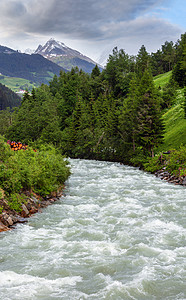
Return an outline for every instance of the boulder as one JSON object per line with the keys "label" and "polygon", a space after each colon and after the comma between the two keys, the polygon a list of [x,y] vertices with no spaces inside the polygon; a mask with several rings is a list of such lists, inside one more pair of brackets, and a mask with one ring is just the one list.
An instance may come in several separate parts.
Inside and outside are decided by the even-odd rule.
{"label": "boulder", "polygon": [[22,207],[22,216],[25,217],[29,215],[29,212],[25,204],[23,204]]}
{"label": "boulder", "polygon": [[182,185],[186,185],[186,178],[185,176],[182,182]]}
{"label": "boulder", "polygon": [[0,221],[0,232],[7,231],[10,229],[6,226]]}

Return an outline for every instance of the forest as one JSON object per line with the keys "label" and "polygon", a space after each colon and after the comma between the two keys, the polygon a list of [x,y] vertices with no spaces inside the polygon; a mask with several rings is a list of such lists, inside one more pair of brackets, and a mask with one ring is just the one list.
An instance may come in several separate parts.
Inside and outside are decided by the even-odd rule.
{"label": "forest", "polygon": [[[165,112],[175,105],[177,97],[177,91],[181,90],[186,96],[186,33],[175,43],[166,41],[157,52],[149,54],[143,44],[139,50],[137,56],[131,56],[122,49],[114,48],[102,73],[96,65],[90,75],[75,67],[69,72],[61,71],[59,76],[55,75],[48,85],[43,84],[38,88],[24,94],[20,107],[15,109],[13,113],[9,110],[2,110],[1,115],[0,134],[11,140],[18,141],[39,148],[42,144],[53,145],[64,155],[68,157],[115,161],[137,166],[143,167],[149,158],[158,154],[160,145],[164,142],[165,125],[162,117]],[[170,79],[163,87],[155,85],[153,77],[171,71]],[[186,101],[184,96],[181,105],[186,117]],[[182,147],[186,147],[183,142]]]}

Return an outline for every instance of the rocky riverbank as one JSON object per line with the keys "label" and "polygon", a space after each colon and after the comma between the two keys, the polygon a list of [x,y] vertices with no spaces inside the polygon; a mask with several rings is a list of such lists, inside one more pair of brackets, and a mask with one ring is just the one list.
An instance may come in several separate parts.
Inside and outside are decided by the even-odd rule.
{"label": "rocky riverbank", "polygon": [[176,177],[175,175],[171,175],[166,169],[165,167],[160,170],[159,170],[154,173],[156,177],[161,178],[159,179],[165,180],[170,183],[177,185],[179,185],[186,186],[186,176],[184,176]]}
{"label": "rocky riverbank", "polygon": [[12,228],[14,228],[15,224],[19,223],[23,223],[27,222],[28,218],[34,214],[34,213],[41,212],[43,208],[54,203],[56,201],[63,195],[62,190],[53,193],[49,196],[45,198],[43,198],[40,196],[34,193],[27,192],[25,193],[26,197],[26,200],[24,204],[22,204],[21,210],[20,212],[16,212],[15,210],[10,209],[9,204],[8,206],[8,201],[3,196],[0,200],[0,206],[2,210],[2,212],[0,215],[0,232],[9,230]]}
{"label": "rocky riverbank", "polygon": [[[43,198],[40,196],[34,193],[26,192],[25,194],[27,198],[24,204],[22,204],[21,211],[22,212],[17,212],[14,210],[10,209],[9,204],[8,206],[8,201],[3,196],[0,200],[0,208],[2,209],[2,213],[0,215],[0,232],[9,230],[12,228],[14,228],[15,224],[19,223],[23,223],[27,222],[29,217],[33,215],[34,213],[41,212],[43,207],[44,208],[52,204],[59,199],[62,195],[62,190],[61,188],[58,192],[54,192],[49,196],[45,198]],[[167,168],[162,168],[162,169],[155,172],[155,176],[172,184],[186,186],[186,176],[177,177],[173,175],[170,174],[166,169]]]}

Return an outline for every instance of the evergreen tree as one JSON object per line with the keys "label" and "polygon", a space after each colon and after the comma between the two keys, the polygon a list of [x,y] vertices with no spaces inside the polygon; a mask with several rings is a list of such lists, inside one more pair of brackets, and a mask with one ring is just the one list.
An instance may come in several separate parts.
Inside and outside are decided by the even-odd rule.
{"label": "evergreen tree", "polygon": [[138,137],[137,126],[138,103],[139,99],[139,91],[138,84],[139,86],[138,80],[135,74],[134,74],[132,79],[130,83],[130,86],[128,95],[127,99],[124,100],[122,111],[119,117],[119,129],[123,146],[124,149],[129,151],[127,155],[130,155],[131,151],[135,152],[137,144]]}
{"label": "evergreen tree", "polygon": [[184,89],[184,116],[186,120],[186,86]]}
{"label": "evergreen tree", "polygon": [[137,70],[137,74],[138,74],[140,78],[144,72],[148,69],[149,71],[150,67],[150,57],[144,45],[142,45],[138,52],[136,60]]}
{"label": "evergreen tree", "polygon": [[91,78],[93,78],[93,79],[99,76],[100,76],[101,73],[97,65],[96,63],[96,65],[92,70],[91,74]]}
{"label": "evergreen tree", "polygon": [[113,50],[113,54],[109,56],[108,62],[105,69],[104,73],[105,77],[109,84],[110,92],[113,92],[114,97],[118,98],[119,97],[125,96],[128,92],[131,73],[134,69],[134,61],[132,56],[131,58],[128,54],[127,55],[123,49],[118,50],[116,46]]}
{"label": "evergreen tree", "polygon": [[171,42],[166,41],[162,46],[162,50],[163,64],[164,72],[168,72],[168,71],[172,70],[173,67],[175,62],[175,49],[173,45],[173,44],[172,40]]}
{"label": "evergreen tree", "polygon": [[139,139],[139,145],[142,146],[144,152],[154,157],[154,147],[161,143],[163,138],[164,128],[160,110],[160,101],[158,96],[158,92],[156,90],[154,86],[152,75],[146,70],[140,82],[139,87],[139,100],[138,113],[137,118],[138,126],[137,130]]}
{"label": "evergreen tree", "polygon": [[182,35],[181,36],[181,40],[177,42],[176,49],[177,47],[176,54],[177,61],[172,73],[173,77],[174,80],[177,81],[180,87],[184,87],[186,84],[186,33]]}

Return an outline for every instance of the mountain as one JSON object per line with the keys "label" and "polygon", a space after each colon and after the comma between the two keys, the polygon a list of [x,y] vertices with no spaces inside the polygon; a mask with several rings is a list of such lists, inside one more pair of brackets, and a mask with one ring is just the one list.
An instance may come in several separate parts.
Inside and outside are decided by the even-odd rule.
{"label": "mountain", "polygon": [[1,75],[6,75],[6,76],[23,78],[28,80],[37,84],[46,83],[46,84],[53,78],[54,74],[59,75],[60,70],[67,71],[63,68],[42,56],[38,54],[30,54],[20,53],[16,51],[6,47],[0,45],[0,71]]}
{"label": "mountain", "polygon": [[[68,70],[71,70],[72,67],[77,67],[88,73],[90,73],[97,63],[93,61],[93,60],[77,51],[68,47],[63,43],[55,40],[56,39],[50,38],[52,39],[48,40],[44,46],[40,45],[38,47],[34,53],[39,54],[51,61],[59,65]],[[99,65],[100,71],[103,68]]]}
{"label": "mountain", "polygon": [[18,52],[5,46],[1,46],[0,44],[0,53],[9,54],[15,53]]}

